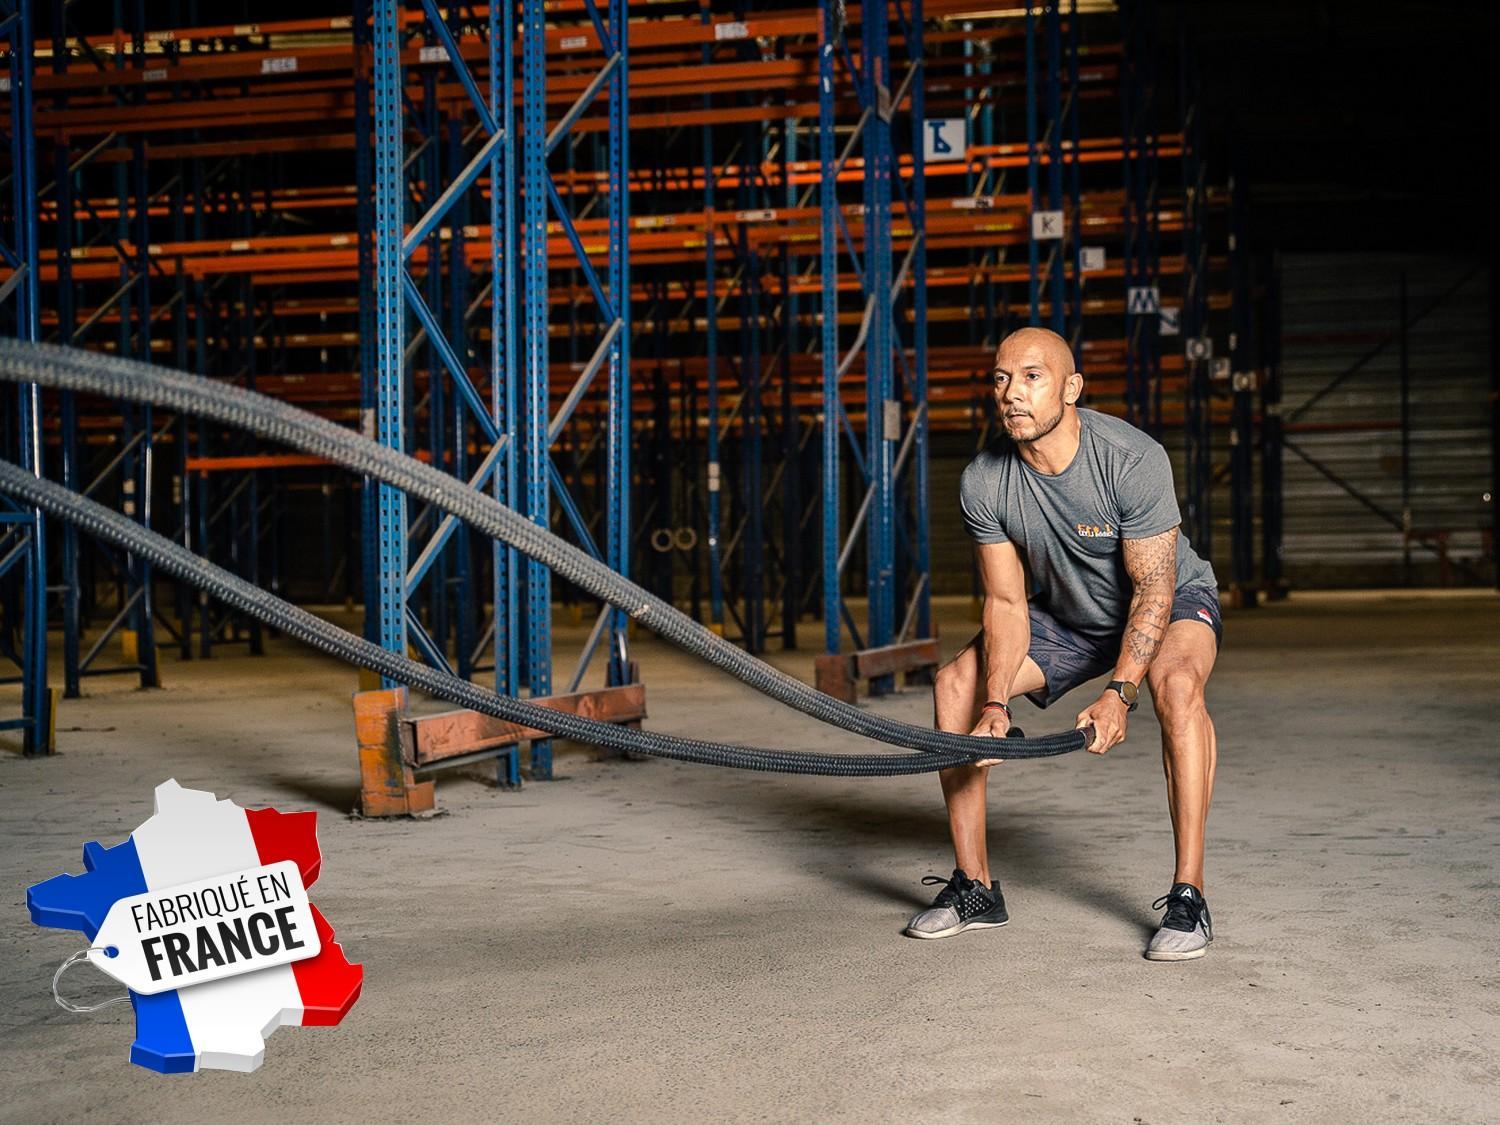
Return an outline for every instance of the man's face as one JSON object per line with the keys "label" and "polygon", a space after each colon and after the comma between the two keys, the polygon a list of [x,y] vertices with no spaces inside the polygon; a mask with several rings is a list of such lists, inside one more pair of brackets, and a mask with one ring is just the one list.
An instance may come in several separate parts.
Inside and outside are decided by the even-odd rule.
{"label": "man's face", "polygon": [[1005,340],[998,353],[993,373],[993,392],[999,416],[1007,434],[1015,442],[1024,444],[1036,441],[1055,429],[1063,417],[1068,379],[1072,374],[1071,361],[1058,354],[1061,349],[1049,347],[1043,338],[1022,335]]}

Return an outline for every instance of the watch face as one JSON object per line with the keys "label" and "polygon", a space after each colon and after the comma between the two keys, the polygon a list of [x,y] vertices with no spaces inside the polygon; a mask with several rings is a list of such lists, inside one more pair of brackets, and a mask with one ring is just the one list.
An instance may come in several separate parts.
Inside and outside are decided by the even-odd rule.
{"label": "watch face", "polygon": [[1120,689],[1120,693],[1122,697],[1127,704],[1133,704],[1137,701],[1138,687],[1135,683],[1129,682],[1122,682]]}

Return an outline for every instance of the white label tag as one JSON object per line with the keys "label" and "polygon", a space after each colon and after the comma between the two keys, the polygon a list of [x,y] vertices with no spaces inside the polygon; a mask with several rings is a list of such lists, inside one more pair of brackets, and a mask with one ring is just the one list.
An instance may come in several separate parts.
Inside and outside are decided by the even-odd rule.
{"label": "white label tag", "polygon": [[586,36],[563,36],[560,41],[560,48],[564,50],[576,50],[581,49],[587,46],[588,41]]}
{"label": "white label tag", "polygon": [[1211,338],[1204,336],[1202,337],[1190,337],[1185,342],[1185,357],[1190,360],[1207,360],[1213,358],[1213,348]]}
{"label": "white label tag", "polygon": [[931,162],[959,160],[965,156],[967,145],[966,118],[926,119],[923,124],[923,161]]}
{"label": "white label tag", "polygon": [[1159,312],[1159,334],[1163,336],[1176,336],[1181,334],[1181,306],[1175,306],[1161,305]]}
{"label": "white label tag", "polygon": [[707,487],[710,492],[716,492],[720,491],[720,464],[716,461],[710,461],[707,465]]}
{"label": "white label tag", "polygon": [[1037,240],[1061,240],[1064,235],[1064,212],[1059,210],[1032,211],[1031,218],[1032,239]]}
{"label": "white label tag", "polygon": [[320,951],[320,943],[298,864],[285,861],[147,892],[119,900],[110,909],[87,955],[92,964],[138,994],[151,995],[315,957]]}
{"label": "white label tag", "polygon": [[423,46],[419,51],[419,62],[423,63],[448,62],[450,57],[445,47],[439,45]]}
{"label": "white label tag", "polygon": [[715,39],[719,41],[744,39],[748,37],[748,28],[744,22],[727,22],[716,24],[714,29]]}
{"label": "white label tag", "polygon": [[886,399],[883,403],[883,435],[886,441],[899,441],[902,433],[901,405],[898,400]]}
{"label": "white label tag", "polygon": [[1082,272],[1094,272],[1104,270],[1106,266],[1106,248],[1101,246],[1085,246],[1080,248],[1080,264]]}
{"label": "white label tag", "polygon": [[261,74],[292,73],[298,70],[298,58],[293,56],[264,58],[261,64]]}
{"label": "white label tag", "polygon": [[1128,315],[1150,315],[1159,314],[1160,306],[1160,292],[1159,287],[1151,286],[1132,286],[1127,288],[1127,300],[1126,311]]}

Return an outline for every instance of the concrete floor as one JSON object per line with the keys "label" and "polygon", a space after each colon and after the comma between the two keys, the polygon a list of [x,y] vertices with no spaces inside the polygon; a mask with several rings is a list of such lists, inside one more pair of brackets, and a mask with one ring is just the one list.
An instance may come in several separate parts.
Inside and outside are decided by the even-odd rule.
{"label": "concrete floor", "polygon": [[[905,917],[928,897],[919,877],[952,868],[936,779],[843,781],[746,774],[671,763],[561,759],[560,782],[500,793],[474,772],[439,782],[440,818],[417,823],[349,820],[355,789],[349,670],[282,643],[267,660],[229,652],[209,662],[166,663],[162,693],[99,679],[61,712],[59,756],[39,761],[0,757],[0,941],[1,1118],[8,1121],[544,1120],[1053,1121],[1493,1121],[1500,1118],[1499,853],[1500,598],[1470,595],[1303,595],[1262,611],[1228,614],[1225,652],[1210,691],[1222,745],[1207,878],[1219,937],[1205,961],[1175,965],[1145,963],[1139,952],[1172,869],[1154,719],[1147,705],[1114,753],[1001,766],[991,790],[993,855],[1014,918],[1010,927],[929,943],[900,937]],[[49,975],[80,939],[27,922],[24,887],[79,863],[84,841],[116,842],[149,814],[153,785],[168,777],[252,805],[318,809],[325,864],[313,896],[366,974],[365,995],[341,1028],[278,1031],[260,1072],[167,1079],[127,1065],[129,1010],[70,1016],[52,1005]],[[655,729],[790,747],[852,749],[858,744],[644,638],[637,644]],[[915,690],[876,702],[879,711],[920,723],[930,717],[928,700]],[[1030,734],[1071,726],[1074,699],[1022,720]],[[942,637],[951,651],[969,634],[965,603],[943,606]],[[69,992],[105,996],[114,986],[80,968]],[[812,654],[775,654],[777,664],[806,675]]]}

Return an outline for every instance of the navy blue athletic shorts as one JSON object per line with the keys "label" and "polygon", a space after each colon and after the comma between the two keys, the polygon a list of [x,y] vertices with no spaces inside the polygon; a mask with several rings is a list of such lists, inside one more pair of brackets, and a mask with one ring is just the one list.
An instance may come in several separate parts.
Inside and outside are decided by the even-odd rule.
{"label": "navy blue athletic shorts", "polygon": [[[1046,685],[1044,690],[1027,694],[1027,698],[1044,709],[1071,689],[1113,669],[1120,654],[1122,635],[1104,636],[1081,633],[1062,624],[1033,602],[1029,607],[1031,641],[1028,653],[1044,674]],[[1217,645],[1222,639],[1222,617],[1217,589],[1203,586],[1187,586],[1177,591],[1168,621],[1197,620],[1213,629]]]}

